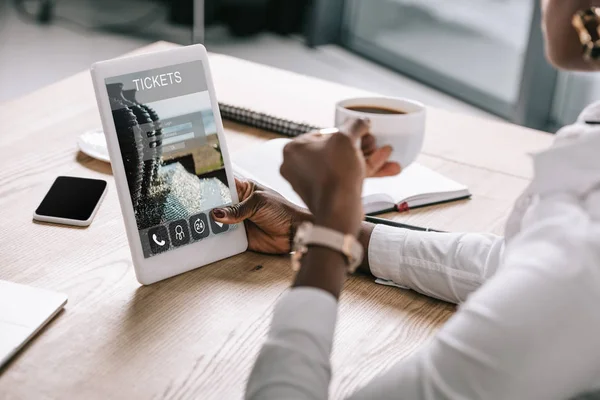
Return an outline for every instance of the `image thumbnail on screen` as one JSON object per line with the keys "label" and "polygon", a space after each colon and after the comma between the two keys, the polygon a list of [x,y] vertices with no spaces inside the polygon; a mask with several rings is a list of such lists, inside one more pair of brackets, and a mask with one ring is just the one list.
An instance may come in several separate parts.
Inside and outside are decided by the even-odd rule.
{"label": "image thumbnail on screen", "polygon": [[236,228],[212,221],[209,210],[230,204],[232,200],[220,145],[209,93],[205,82],[202,61],[196,61],[139,72],[109,78],[105,80],[129,190],[145,258]]}

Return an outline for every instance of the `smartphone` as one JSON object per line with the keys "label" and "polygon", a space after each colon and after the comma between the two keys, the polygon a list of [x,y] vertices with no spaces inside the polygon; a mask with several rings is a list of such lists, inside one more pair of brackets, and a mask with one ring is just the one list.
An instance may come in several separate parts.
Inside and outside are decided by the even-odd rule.
{"label": "smartphone", "polygon": [[91,179],[74,177],[60,176],[54,182],[39,206],[34,212],[33,219],[38,221],[78,226],[89,226],[91,223],[107,190],[107,182],[103,180]]}

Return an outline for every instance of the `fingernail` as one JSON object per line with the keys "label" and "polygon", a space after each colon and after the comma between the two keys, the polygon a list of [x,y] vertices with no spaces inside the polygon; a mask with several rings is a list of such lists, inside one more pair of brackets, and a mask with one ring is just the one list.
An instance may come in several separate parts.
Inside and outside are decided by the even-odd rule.
{"label": "fingernail", "polygon": [[225,211],[222,209],[214,209],[213,211],[213,215],[217,218],[224,218],[226,215]]}
{"label": "fingernail", "polygon": [[338,128],[325,128],[319,130],[318,133],[324,135],[328,135],[340,132]]}

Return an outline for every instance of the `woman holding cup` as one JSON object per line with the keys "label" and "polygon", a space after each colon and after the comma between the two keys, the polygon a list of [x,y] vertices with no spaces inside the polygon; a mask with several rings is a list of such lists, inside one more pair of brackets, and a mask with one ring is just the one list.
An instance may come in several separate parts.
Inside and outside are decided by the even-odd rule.
{"label": "woman holding cup", "polygon": [[[241,204],[214,212],[214,218],[226,223],[247,222],[250,249],[280,254],[290,251],[290,238],[295,236],[296,255],[292,263],[299,270],[292,288],[281,298],[275,309],[270,334],[258,357],[248,383],[246,399],[327,399],[330,374],[329,358],[337,314],[337,302],[345,276],[361,261],[361,248],[366,251],[361,267],[380,277],[440,299],[464,304],[426,347],[395,365],[349,398],[356,399],[564,399],[600,397],[600,298],[600,119],[600,103],[585,109],[577,123],[558,132],[555,146],[534,156],[535,178],[516,204],[507,224],[505,238],[482,234],[448,234],[410,231],[362,223],[361,187],[365,177],[398,173],[399,165],[387,160],[394,151],[389,147],[376,148],[368,122],[360,119],[345,123],[336,133],[306,135],[287,145],[281,172],[308,206],[310,211],[299,209],[272,192],[247,182],[238,182]],[[600,49],[596,37],[600,27],[599,0],[542,0],[548,57],[559,66],[589,70],[600,70]],[[591,17],[581,24],[573,16]]]}

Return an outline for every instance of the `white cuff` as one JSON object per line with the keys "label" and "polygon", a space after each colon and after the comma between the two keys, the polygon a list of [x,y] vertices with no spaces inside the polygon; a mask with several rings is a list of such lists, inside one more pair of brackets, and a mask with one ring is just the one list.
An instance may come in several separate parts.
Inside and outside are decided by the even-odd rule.
{"label": "white cuff", "polygon": [[378,278],[395,282],[403,282],[400,268],[398,268],[399,260],[401,260],[407,236],[410,232],[405,229],[400,229],[384,225],[377,225],[373,231],[370,239],[368,253],[370,270],[373,275]]}

